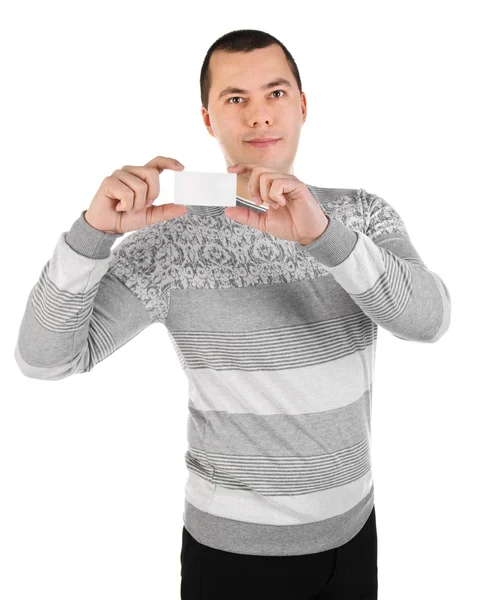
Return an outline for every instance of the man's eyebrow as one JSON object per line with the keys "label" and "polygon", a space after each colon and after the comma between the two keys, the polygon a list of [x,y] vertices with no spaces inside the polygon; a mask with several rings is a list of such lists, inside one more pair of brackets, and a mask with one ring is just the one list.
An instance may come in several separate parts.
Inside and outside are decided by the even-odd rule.
{"label": "man's eyebrow", "polygon": [[[264,85],[259,89],[266,90],[279,85],[287,86],[291,88],[291,83],[287,79],[283,78],[278,78]],[[250,92],[247,90],[235,87],[230,86],[221,91],[217,99],[219,99],[223,96],[229,94],[246,94]]]}

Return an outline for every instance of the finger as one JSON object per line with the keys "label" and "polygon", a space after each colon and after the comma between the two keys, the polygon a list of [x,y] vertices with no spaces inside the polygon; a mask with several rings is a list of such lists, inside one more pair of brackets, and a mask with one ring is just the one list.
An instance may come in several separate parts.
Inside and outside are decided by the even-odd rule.
{"label": "finger", "polygon": [[269,171],[262,174],[260,178],[260,194],[269,204],[276,207],[286,205],[286,200],[284,185],[288,179],[295,179],[293,175],[276,172],[271,172]]}
{"label": "finger", "polygon": [[[176,159],[169,157],[160,156],[156,156],[143,166],[148,167],[156,170],[160,175],[166,168],[177,171],[184,170],[184,166],[181,162]],[[158,178],[157,195],[152,198],[148,197],[146,204],[146,206],[150,206],[158,196],[160,192],[160,184]]]}
{"label": "finger", "polygon": [[261,197],[260,190],[260,174],[264,171],[261,171],[259,167],[255,165],[250,174],[248,185],[248,191],[252,198],[257,198],[255,200],[258,204],[262,204],[265,199]]}
{"label": "finger", "polygon": [[278,176],[281,174],[277,173],[276,174],[266,171],[259,174],[259,178],[257,182],[258,191],[257,196],[259,199],[261,204],[265,203],[275,209],[279,207],[280,203],[275,200],[276,199],[271,198],[269,192],[270,188],[273,183],[273,176]]}
{"label": "finger", "polygon": [[226,168],[238,174],[251,172],[251,174],[248,185],[248,189],[253,201],[260,205],[264,203],[264,201],[273,208],[278,208],[279,204],[270,199],[269,198],[268,193],[264,196],[261,195],[259,179],[260,174],[268,171],[266,166],[249,163],[239,163]]}
{"label": "finger", "polygon": [[[131,184],[134,194],[131,206],[129,202],[125,206],[121,205],[118,210],[140,210],[146,207],[151,206],[155,199],[159,196],[160,188],[159,174],[166,168],[174,170],[184,170],[184,165],[175,159],[161,156],[157,156],[142,167],[138,167],[127,165],[120,170],[114,172],[113,174],[126,184]],[[136,178],[144,181],[145,187],[127,177],[124,173],[132,173]],[[121,170],[122,174],[118,175]]]}
{"label": "finger", "polygon": [[181,170],[185,168],[184,165],[174,158],[161,156],[156,156],[143,166],[152,167],[158,170],[160,175],[164,169]]}
{"label": "finger", "polygon": [[262,199],[274,208],[278,208],[278,203],[271,199],[269,195],[269,190],[273,182],[270,177],[270,173],[264,173],[260,176],[259,183],[260,195]]}
{"label": "finger", "polygon": [[227,167],[227,170],[232,170],[233,172],[242,173],[252,172],[254,168],[258,166],[257,164],[247,163],[237,163],[237,164]]}
{"label": "finger", "polygon": [[253,169],[248,182],[248,189],[251,196],[257,204],[262,204],[265,202],[270,206],[277,209],[278,204],[269,198],[267,186],[264,187],[264,177],[270,173],[269,168],[261,165]]}
{"label": "finger", "polygon": [[121,206],[120,210],[124,210],[128,211],[133,210],[138,210],[144,207],[148,186],[146,181],[127,171],[121,169],[113,172],[112,176],[114,177],[126,185],[131,189],[132,193],[125,196],[126,207],[125,208]]}
{"label": "finger", "polygon": [[274,179],[268,193],[271,199],[279,204],[283,206],[286,204],[286,198],[284,194],[284,183],[282,179],[278,178]]}
{"label": "finger", "polygon": [[150,167],[142,166],[144,167],[127,165],[122,167],[121,171],[126,171],[133,174],[147,183],[147,191],[143,203],[138,202],[139,198],[136,197],[134,205],[134,210],[139,210],[146,206],[150,206],[159,195],[160,189],[159,173],[154,167]]}
{"label": "finger", "polygon": [[103,182],[104,188],[104,194],[116,203],[116,210],[126,211],[134,202],[134,192],[130,187],[115,176],[107,176]]}

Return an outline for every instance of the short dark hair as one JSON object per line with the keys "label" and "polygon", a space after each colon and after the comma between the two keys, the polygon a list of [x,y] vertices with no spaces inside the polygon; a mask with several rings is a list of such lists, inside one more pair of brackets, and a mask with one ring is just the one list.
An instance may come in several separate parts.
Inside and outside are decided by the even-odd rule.
{"label": "short dark hair", "polygon": [[232,31],[222,36],[215,41],[208,50],[202,65],[200,76],[200,90],[202,106],[208,109],[209,94],[211,85],[211,75],[209,65],[211,56],[214,51],[225,51],[230,53],[249,52],[253,50],[267,47],[273,44],[277,44],[283,49],[288,63],[296,80],[301,95],[302,92],[302,84],[298,68],[294,59],[286,47],[275,37],[263,31],[251,29],[242,29]]}

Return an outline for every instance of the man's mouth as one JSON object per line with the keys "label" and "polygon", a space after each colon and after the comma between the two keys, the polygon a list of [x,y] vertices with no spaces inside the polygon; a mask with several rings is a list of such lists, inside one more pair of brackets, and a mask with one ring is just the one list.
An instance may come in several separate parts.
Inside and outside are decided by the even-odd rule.
{"label": "man's mouth", "polygon": [[253,146],[257,148],[263,148],[275,145],[279,142],[281,138],[277,139],[271,140],[255,141],[246,142]]}

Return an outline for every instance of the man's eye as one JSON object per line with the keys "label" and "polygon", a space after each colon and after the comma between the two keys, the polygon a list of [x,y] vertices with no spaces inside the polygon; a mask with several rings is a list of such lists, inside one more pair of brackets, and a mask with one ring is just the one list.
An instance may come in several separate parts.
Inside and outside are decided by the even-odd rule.
{"label": "man's eye", "polygon": [[[228,103],[234,104],[229,101],[232,100],[236,98],[242,98],[239,96],[234,96],[236,97],[232,97],[227,100],[227,104]],[[287,93],[283,90],[274,90],[274,91],[270,93],[273,94],[279,92],[283,92],[283,94],[285,94]]]}

